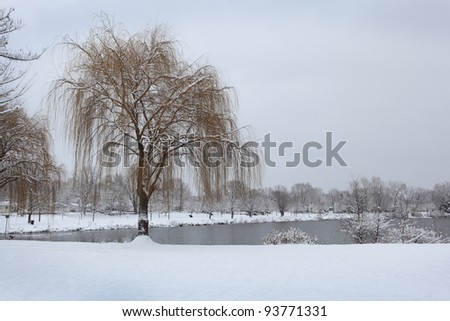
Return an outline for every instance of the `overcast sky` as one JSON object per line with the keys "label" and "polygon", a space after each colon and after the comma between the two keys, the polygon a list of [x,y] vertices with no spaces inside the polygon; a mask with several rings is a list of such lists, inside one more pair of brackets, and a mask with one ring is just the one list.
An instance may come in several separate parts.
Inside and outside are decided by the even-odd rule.
{"label": "overcast sky", "polygon": [[[265,168],[264,182],[267,187],[277,184],[289,186],[298,182],[307,182],[326,189],[333,187],[346,188],[351,178],[378,176],[386,180],[400,180],[410,185],[432,187],[435,183],[450,180],[450,1],[430,0],[306,1],[150,1],[42,1],[2,0],[2,7],[15,7],[14,17],[22,19],[26,26],[10,38],[11,47],[37,50],[49,48],[41,59],[31,64],[30,75],[34,75],[33,85],[24,98],[27,109],[36,111],[46,93],[48,84],[63,67],[64,60],[51,49],[66,33],[81,40],[95,23],[95,15],[102,11],[112,16],[116,22],[122,22],[133,33],[160,23],[168,24],[174,37],[182,42],[186,58],[192,60],[200,57],[217,68],[226,82],[236,88],[240,104],[239,124],[253,126],[256,140],[262,140],[267,133],[279,144],[284,141],[292,141],[295,147],[282,158],[271,157],[278,162],[276,168]],[[284,162],[291,160],[292,152],[301,152],[303,144],[314,140],[325,146],[325,132],[333,132],[333,144],[348,140],[339,153],[349,167],[341,167],[335,161],[332,167],[309,168],[302,164],[294,168],[285,168]],[[63,147],[60,133],[55,133],[57,159],[69,165],[69,149]],[[311,153],[311,160],[325,157],[324,150]]]}

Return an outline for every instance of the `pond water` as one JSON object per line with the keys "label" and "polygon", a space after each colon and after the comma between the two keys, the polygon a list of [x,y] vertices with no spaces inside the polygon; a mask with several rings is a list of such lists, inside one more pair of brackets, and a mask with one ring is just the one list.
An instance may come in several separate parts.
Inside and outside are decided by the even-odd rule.
{"label": "pond water", "polygon": [[[168,227],[151,228],[150,235],[153,241],[163,244],[184,244],[207,245],[257,245],[262,244],[262,238],[272,230],[285,230],[291,227],[297,227],[312,236],[317,236],[317,244],[348,244],[353,242],[343,228],[343,221],[336,220],[318,221],[280,222],[272,223],[258,223],[219,225],[196,226]],[[118,230],[83,231],[67,232],[42,233],[24,234],[13,234],[14,239],[19,240],[67,241],[74,242],[129,242],[137,236],[137,229],[120,229]],[[419,226],[423,226],[441,233],[445,236],[450,237],[450,218],[418,218],[410,220]],[[0,239],[9,239],[8,235],[1,234]]]}
{"label": "pond water", "polygon": [[286,230],[291,227],[295,227],[299,228],[309,235],[317,236],[319,244],[342,244],[351,242],[346,233],[342,228],[340,220],[327,220],[325,221],[280,222],[274,223],[261,223],[239,224],[223,225],[201,226],[193,226],[175,227],[167,229],[153,229],[150,234],[151,238],[156,242],[166,244],[199,244],[222,245],[255,245],[262,244],[262,239],[272,230]]}

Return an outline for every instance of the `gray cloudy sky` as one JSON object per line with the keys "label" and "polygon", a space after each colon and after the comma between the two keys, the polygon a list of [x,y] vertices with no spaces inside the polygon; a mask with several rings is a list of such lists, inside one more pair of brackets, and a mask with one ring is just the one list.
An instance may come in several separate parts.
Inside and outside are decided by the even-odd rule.
{"label": "gray cloudy sky", "polygon": [[[345,188],[352,177],[379,176],[386,180],[401,180],[411,185],[430,187],[437,182],[450,180],[450,107],[450,2],[442,0],[404,0],[330,1],[326,0],[292,1],[78,1],[40,1],[4,0],[2,6],[16,8],[14,16],[23,20],[25,27],[10,38],[11,47],[39,50],[44,47],[50,47],[66,34],[82,39],[100,11],[113,16],[116,22],[123,22],[131,33],[161,22],[170,26],[173,36],[183,43],[185,56],[191,59],[201,57],[219,69],[225,81],[236,88],[240,103],[239,120],[241,125],[251,125],[258,140],[269,132],[274,142],[293,141],[295,152],[301,152],[303,145],[312,140],[325,145],[325,132],[332,131],[334,141],[348,140],[340,153],[349,166],[339,166],[311,168],[301,165],[295,168],[285,168],[284,162],[291,157],[277,159],[278,167],[265,169],[265,186],[280,184],[289,186],[297,182],[307,182],[325,189],[332,187]],[[33,86],[24,99],[29,110],[36,110],[47,90],[47,85],[63,67],[63,58],[49,49],[39,61],[32,63],[30,74],[35,74]],[[56,132],[56,152],[59,160],[68,163],[68,153]],[[312,153],[311,158],[324,157],[323,150]]]}

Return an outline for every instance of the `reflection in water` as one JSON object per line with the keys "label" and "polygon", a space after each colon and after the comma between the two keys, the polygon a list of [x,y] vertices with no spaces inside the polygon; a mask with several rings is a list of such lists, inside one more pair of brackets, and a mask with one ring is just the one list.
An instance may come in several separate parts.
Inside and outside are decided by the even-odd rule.
{"label": "reflection in water", "polygon": [[[347,244],[353,242],[343,229],[343,221],[337,220],[326,220],[324,221],[312,221],[290,222],[237,224],[223,225],[168,227],[151,228],[150,236],[155,242],[163,244],[184,244],[207,245],[257,245],[262,244],[262,238],[272,230],[285,230],[291,227],[299,228],[312,236],[316,236],[319,244]],[[129,242],[135,238],[138,233],[137,229],[121,229],[119,230],[81,231],[69,232],[40,233],[26,234],[13,234],[14,239],[21,240],[62,241],[77,242],[95,242],[99,243],[110,242]],[[441,233],[445,236],[450,236],[450,218],[435,218],[431,219],[411,219],[419,226],[423,226]],[[0,239],[9,239],[8,235],[1,234]]]}

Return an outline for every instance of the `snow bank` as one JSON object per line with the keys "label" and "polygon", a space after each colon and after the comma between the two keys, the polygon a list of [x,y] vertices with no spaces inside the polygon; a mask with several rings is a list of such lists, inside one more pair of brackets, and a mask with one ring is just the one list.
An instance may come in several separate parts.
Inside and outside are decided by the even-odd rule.
{"label": "snow bank", "polygon": [[134,242],[126,244],[110,243],[106,244],[17,241],[0,241],[0,251],[2,259],[0,266],[0,300],[450,300],[450,244],[414,245],[387,244],[367,245],[326,245],[234,246],[190,246],[156,245],[143,237],[139,237]]}
{"label": "snow bank", "polygon": [[132,242],[128,243],[130,248],[147,248],[151,246],[159,246],[159,244],[153,241],[150,237],[141,235],[142,236],[137,236]]}
{"label": "snow bank", "polygon": [[[28,224],[28,216],[14,214],[10,216],[7,227],[7,222],[5,216],[0,216],[0,231],[4,232],[6,228],[8,233],[23,233],[46,232],[113,229],[136,228],[137,224],[137,215],[133,214],[118,214],[112,215],[96,213],[93,221],[92,214],[87,214],[83,216],[79,213],[64,213],[66,214],[42,215],[39,222],[38,215],[33,215],[34,225]],[[170,227],[186,225],[234,224],[243,223],[272,222],[304,221],[308,220],[348,218],[348,214],[295,214],[287,213],[283,218],[277,213],[272,213],[265,215],[252,216],[235,214],[232,220],[230,214],[225,214],[215,213],[210,219],[209,214],[201,213],[177,213],[163,214],[154,213],[149,215],[150,221],[150,225],[154,227]]]}

